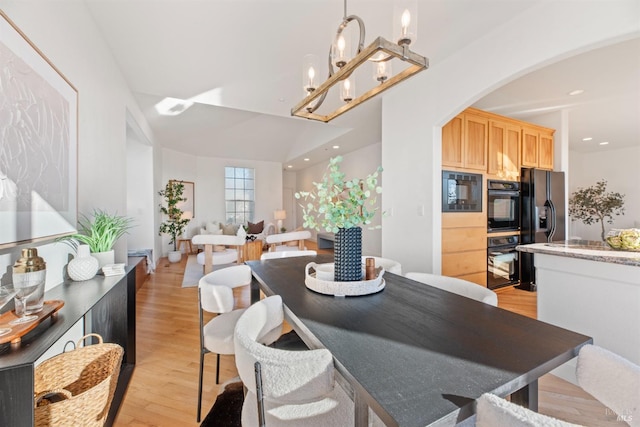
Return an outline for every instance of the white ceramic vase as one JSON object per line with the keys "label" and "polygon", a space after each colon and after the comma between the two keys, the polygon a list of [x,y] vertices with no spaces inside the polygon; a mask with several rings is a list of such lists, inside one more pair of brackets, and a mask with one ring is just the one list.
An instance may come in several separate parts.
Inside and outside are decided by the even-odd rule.
{"label": "white ceramic vase", "polygon": [[169,251],[168,254],[168,258],[169,262],[174,263],[181,261],[182,253],[181,251]]}
{"label": "white ceramic vase", "polygon": [[99,267],[99,263],[97,259],[90,255],[90,250],[88,245],[79,245],[77,251],[77,256],[68,263],[67,270],[70,278],[75,281],[84,281],[93,278],[96,274]]}
{"label": "white ceramic vase", "polygon": [[104,252],[100,252],[92,253],[91,256],[92,256],[98,260],[99,265],[99,269],[100,269],[106,265],[113,264],[115,263],[115,254],[114,250],[109,250],[111,251]]}

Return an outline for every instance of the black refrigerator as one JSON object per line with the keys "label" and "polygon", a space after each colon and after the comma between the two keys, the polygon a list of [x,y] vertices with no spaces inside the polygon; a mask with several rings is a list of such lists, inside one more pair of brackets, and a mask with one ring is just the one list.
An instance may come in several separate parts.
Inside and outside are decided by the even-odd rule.
{"label": "black refrigerator", "polygon": [[[565,185],[564,172],[558,172],[529,168],[521,168],[521,215],[520,219],[521,233],[521,244],[541,243],[565,240],[566,228]],[[535,272],[533,258],[534,254],[521,252],[519,261],[520,271],[520,284],[519,288],[531,291],[535,290]]]}

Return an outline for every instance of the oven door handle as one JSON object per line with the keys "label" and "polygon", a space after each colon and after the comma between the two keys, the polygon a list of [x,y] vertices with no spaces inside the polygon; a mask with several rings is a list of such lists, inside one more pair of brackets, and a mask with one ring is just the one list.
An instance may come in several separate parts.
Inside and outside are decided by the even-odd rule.
{"label": "oven door handle", "polygon": [[488,194],[491,195],[496,196],[504,196],[517,197],[521,196],[519,191],[514,191],[494,190],[488,190]]}

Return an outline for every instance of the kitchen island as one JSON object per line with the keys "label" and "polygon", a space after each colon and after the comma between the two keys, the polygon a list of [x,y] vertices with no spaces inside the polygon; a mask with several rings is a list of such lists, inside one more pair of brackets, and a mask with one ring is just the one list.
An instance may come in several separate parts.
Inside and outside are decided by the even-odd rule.
{"label": "kitchen island", "polygon": [[[593,337],[595,344],[608,349],[628,359],[634,363],[640,364],[640,252],[633,252],[613,250],[601,242],[573,240],[568,242],[540,243],[517,246],[517,250],[534,254],[534,263],[536,271],[537,301],[537,315],[540,320]],[[575,359],[556,369],[553,373],[575,384]]]}

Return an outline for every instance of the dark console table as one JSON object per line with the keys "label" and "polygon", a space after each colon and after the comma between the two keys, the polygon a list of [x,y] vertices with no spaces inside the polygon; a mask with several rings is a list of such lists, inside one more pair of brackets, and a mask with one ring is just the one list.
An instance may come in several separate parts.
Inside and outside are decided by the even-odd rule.
{"label": "dark console table", "polygon": [[124,349],[124,356],[117,387],[106,425],[112,425],[133,372],[136,359],[135,315],[136,311],[135,300],[135,266],[127,266],[125,275],[107,277],[99,275],[90,280],[82,282],[66,282],[46,292],[44,300],[63,300],[65,304],[58,312],[57,318],[46,321],[23,337],[22,341],[16,345],[6,344],[0,345],[0,426],[32,426],[34,422],[34,363],[77,322],[83,320],[85,333],[95,332],[101,335],[105,342],[119,343]]}

